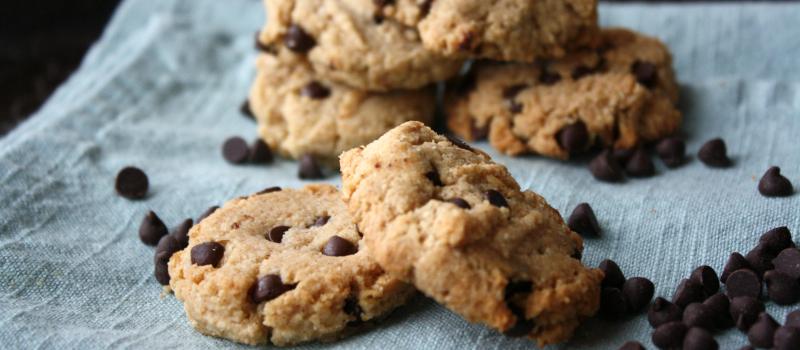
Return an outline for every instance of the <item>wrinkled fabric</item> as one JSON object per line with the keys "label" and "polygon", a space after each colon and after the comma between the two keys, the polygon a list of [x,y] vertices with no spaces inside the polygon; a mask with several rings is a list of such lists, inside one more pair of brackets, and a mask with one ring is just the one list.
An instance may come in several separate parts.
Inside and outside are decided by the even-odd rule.
{"label": "wrinkled fabric", "polygon": [[[190,327],[179,301],[165,294],[153,277],[153,248],[141,244],[136,233],[146,210],[153,209],[171,226],[201,213],[209,206],[271,186],[298,187],[306,183],[296,178],[297,164],[283,159],[269,166],[232,166],[223,160],[219,147],[228,136],[256,137],[255,125],[237,112],[254,74],[253,34],[265,20],[261,2],[252,0],[129,0],[119,7],[101,40],[92,49],[81,66],[36,115],[0,141],[0,344],[6,349],[249,348],[199,334]],[[659,161],[656,178],[631,180],[624,184],[601,184],[592,178],[583,162],[559,162],[534,156],[514,158],[499,155],[485,143],[476,144],[510,169],[523,187],[539,192],[566,217],[579,202],[591,203],[603,228],[602,238],[586,240],[585,263],[596,266],[604,257],[616,260],[628,276],[646,276],[656,283],[656,294],[670,297],[676,285],[698,265],[708,264],[720,271],[730,251],[749,251],[763,231],[784,224],[800,235],[800,193],[787,198],[764,198],[757,191],[757,181],[770,165],[777,165],[800,189],[800,39],[800,4],[603,4],[599,10],[603,25],[627,26],[662,38],[671,48],[682,89],[683,133],[693,155],[706,139],[724,137],[735,165],[729,169],[710,169],[693,157],[686,166],[668,171]],[[376,328],[336,343],[303,345],[297,348],[388,349],[503,349],[534,348],[533,342],[504,337],[479,325],[473,325],[421,296]],[[615,349],[631,338],[653,348],[645,315],[616,322],[588,320],[570,343],[552,348]],[[148,173],[151,185],[147,199],[133,202],[114,194],[115,172],[127,165],[137,165]],[[716,335],[722,349],[739,348],[747,338],[735,329]],[[768,303],[768,311],[780,322],[791,308]],[[334,175],[326,181],[339,184]]]}

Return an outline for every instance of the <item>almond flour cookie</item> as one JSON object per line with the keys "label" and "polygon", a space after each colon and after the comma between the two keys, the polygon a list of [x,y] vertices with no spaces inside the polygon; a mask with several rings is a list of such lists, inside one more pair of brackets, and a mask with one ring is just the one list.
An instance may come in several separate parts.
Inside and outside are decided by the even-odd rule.
{"label": "almond flour cookie", "polygon": [[264,54],[257,59],[258,73],[249,96],[250,106],[257,119],[261,138],[274,150],[286,157],[298,159],[305,154],[310,154],[329,165],[336,167],[338,156],[344,151],[371,142],[393,127],[410,120],[414,120],[431,123],[435,108],[435,90],[431,87],[415,90],[404,90],[385,93],[375,93],[356,90],[343,85],[323,82],[306,64],[299,62],[292,63],[275,56]]}
{"label": "almond flour cookie", "polygon": [[316,340],[334,340],[343,336],[360,323],[377,319],[405,302],[413,293],[413,288],[389,276],[369,257],[336,188],[328,185],[316,185],[297,190],[269,189],[250,197],[232,200],[191,229],[189,247],[172,255],[169,264],[170,286],[178,299],[182,301],[190,323],[202,333],[248,344],[262,344],[268,342],[281,346]]}
{"label": "almond flour cookie", "polygon": [[391,275],[411,283],[443,305],[473,322],[480,322],[511,335],[532,337],[542,346],[567,340],[581,321],[595,313],[598,308],[602,271],[585,267],[579,260],[582,252],[582,239],[566,226],[559,214],[535,193],[521,190],[506,168],[491,161],[489,156],[468,146],[461,141],[440,136],[419,122],[407,122],[389,132],[373,143],[344,153],[340,159],[343,180],[342,194],[355,221],[364,234],[364,242],[377,262]]}
{"label": "almond flour cookie", "polygon": [[374,2],[377,7],[376,12],[409,25],[417,25],[425,47],[448,56],[489,58],[504,61],[532,62],[537,58],[563,56],[568,49],[588,42],[597,31],[597,0],[501,0],[497,1],[475,0],[383,0]]}
{"label": "almond flour cookie", "polygon": [[461,67],[463,60],[443,57],[424,48],[416,28],[403,25],[391,19],[374,16],[374,6],[371,0],[265,0],[268,18],[266,26],[259,36],[260,43],[265,49],[287,55],[298,61],[307,61],[318,75],[326,80],[339,82],[361,90],[384,91],[395,89],[418,89],[431,83],[449,78],[457,74]]}
{"label": "almond flour cookie", "polygon": [[530,64],[510,64],[483,62],[476,64],[468,83],[450,92],[446,106],[449,129],[469,140],[476,140],[488,135],[491,144],[501,152],[511,155],[534,153],[565,160],[572,153],[580,153],[595,144],[618,149],[630,149],[642,143],[656,140],[675,133],[681,124],[681,112],[676,108],[678,89],[671,66],[671,58],[667,48],[659,40],[622,29],[605,29],[593,47],[573,52],[560,60]]}

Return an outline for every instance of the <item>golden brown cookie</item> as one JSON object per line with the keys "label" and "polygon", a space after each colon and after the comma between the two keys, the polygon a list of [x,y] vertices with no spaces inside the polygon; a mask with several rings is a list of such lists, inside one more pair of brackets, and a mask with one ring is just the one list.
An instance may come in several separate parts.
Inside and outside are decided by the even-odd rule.
{"label": "golden brown cookie", "polygon": [[170,286],[178,299],[182,301],[190,323],[202,333],[248,344],[262,344],[268,341],[281,346],[316,340],[335,340],[362,322],[377,319],[405,302],[413,293],[413,288],[387,275],[369,256],[336,188],[328,185],[312,185],[299,190],[276,190],[230,201],[191,229],[189,247],[172,255],[169,264]]}
{"label": "golden brown cookie", "polygon": [[493,146],[502,152],[511,155],[530,153],[565,159],[572,153],[580,153],[595,144],[618,149],[627,149],[671,135],[677,131],[681,123],[681,113],[677,108],[678,88],[671,65],[671,57],[667,48],[658,40],[623,29],[604,29],[598,41],[592,47],[572,52],[562,59],[534,64],[518,64],[483,62],[477,63],[467,83],[449,92],[446,107],[449,129],[466,139],[475,140],[487,136]]}
{"label": "golden brown cookie", "polygon": [[595,313],[599,303],[601,271],[584,267],[579,259],[582,251],[582,239],[566,226],[559,214],[541,196],[529,191],[522,191],[505,167],[493,162],[488,155],[471,148],[459,140],[443,138],[419,122],[406,122],[370,144],[344,153],[340,159],[343,181],[342,194],[355,221],[364,234],[364,241],[376,261],[391,275],[411,283],[443,305],[473,322],[479,322],[511,335],[531,337],[543,345],[567,340],[581,321]]}

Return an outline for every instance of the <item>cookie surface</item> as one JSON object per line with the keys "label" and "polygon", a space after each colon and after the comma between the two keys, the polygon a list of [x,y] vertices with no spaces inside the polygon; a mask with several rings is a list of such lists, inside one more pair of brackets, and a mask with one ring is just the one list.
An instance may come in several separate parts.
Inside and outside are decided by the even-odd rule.
{"label": "cookie surface", "polygon": [[504,0],[496,1],[474,0],[395,0],[391,1],[376,1],[378,12],[408,25],[417,25],[426,48],[449,56],[489,58],[504,61],[532,62],[538,58],[563,56],[568,48],[587,42],[597,32],[597,0]]}
{"label": "cookie surface", "polygon": [[259,38],[262,44],[277,52],[286,52],[296,60],[309,62],[316,74],[326,80],[339,82],[361,90],[384,91],[395,89],[416,89],[453,76],[461,69],[462,60],[443,57],[424,48],[416,28],[404,25],[388,18],[376,17],[372,0],[266,0],[268,21]]}
{"label": "cookie surface", "polygon": [[342,194],[355,221],[364,234],[364,242],[377,262],[391,275],[409,282],[440,303],[473,322],[480,322],[504,332],[534,338],[542,345],[567,340],[581,320],[594,314],[598,307],[602,272],[584,267],[578,258],[582,251],[582,240],[566,226],[559,214],[535,193],[521,190],[506,168],[493,162],[486,154],[452,142],[419,123],[407,122],[389,132],[373,143],[344,153],[340,159],[343,180]]}
{"label": "cookie surface", "polygon": [[307,153],[333,166],[338,166],[338,156],[344,151],[371,142],[393,127],[411,119],[430,124],[434,114],[436,99],[434,88],[430,87],[417,90],[407,90],[385,93],[375,93],[356,90],[342,85],[320,81],[305,63],[287,61],[274,55],[264,54],[257,59],[258,73],[251,89],[249,99],[251,108],[257,119],[261,138],[274,150],[286,157],[298,158]]}
{"label": "cookie surface", "polygon": [[674,134],[678,129],[682,120],[680,111],[676,108],[678,89],[671,66],[671,57],[667,48],[659,40],[622,29],[604,29],[594,47],[573,52],[562,59],[534,64],[507,64],[487,62],[478,63],[473,69],[472,83],[450,92],[446,104],[448,127],[463,138],[474,140],[487,136],[494,147],[506,154],[514,155],[533,153],[564,159],[571,153],[559,141],[559,133],[567,127],[582,124],[587,134],[584,150],[594,144],[621,149],[627,149]]}
{"label": "cookie surface", "polygon": [[[182,301],[190,323],[202,333],[249,344],[261,344],[270,341],[278,346],[316,340],[333,340],[342,336],[359,323],[376,319],[402,304],[414,291],[410,286],[388,276],[365,252],[358,233],[336,189],[328,185],[314,185],[298,190],[286,190],[254,195],[247,198],[233,200],[191,229],[189,247],[173,255],[169,262],[170,286],[178,299]],[[223,247],[222,258],[206,265],[209,254],[203,255],[202,245],[214,241]]]}

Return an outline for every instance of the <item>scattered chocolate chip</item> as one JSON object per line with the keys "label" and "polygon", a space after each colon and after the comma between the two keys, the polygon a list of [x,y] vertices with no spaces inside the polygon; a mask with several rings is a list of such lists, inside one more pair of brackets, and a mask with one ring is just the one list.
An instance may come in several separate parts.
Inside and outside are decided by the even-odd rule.
{"label": "scattered chocolate chip", "polygon": [[325,177],[319,165],[313,155],[308,154],[304,154],[301,158],[299,162],[298,177],[302,179],[321,179]]}
{"label": "scattered chocolate chip", "polygon": [[647,151],[639,147],[631,156],[630,159],[626,162],[625,169],[626,174],[633,177],[650,177],[655,175],[655,167]]}
{"label": "scattered chocolate chip", "polygon": [[648,321],[653,328],[659,327],[659,326],[670,322],[681,321],[683,310],[678,306],[661,297],[657,297],[648,310]]}
{"label": "scattered chocolate chip", "polygon": [[736,271],[729,276],[726,283],[727,294],[729,298],[734,298],[744,296],[749,296],[755,298],[760,297],[762,287],[760,278],[756,273],[748,269],[741,269]]}
{"label": "scattered chocolate chip", "polygon": [[623,172],[621,167],[609,150],[605,150],[592,159],[589,165],[590,171],[595,178],[601,181],[610,182],[619,182],[623,180]]}
{"label": "scattered chocolate chip", "polygon": [[757,320],[749,329],[747,333],[748,339],[753,346],[759,348],[771,348],[773,344],[774,335],[776,331],[780,326],[770,315],[765,312],[761,312],[758,316]]}
{"label": "scattered chocolate chip", "polygon": [[178,226],[176,226],[173,230],[171,234],[176,240],[182,249],[188,246],[189,238],[188,234],[193,225],[193,220],[190,218],[183,220]]}
{"label": "scattered chocolate chip", "polygon": [[745,257],[754,272],[756,272],[759,278],[763,277],[764,272],[774,269],[772,261],[777,255],[772,254],[768,246],[764,243],[759,243],[758,245],[745,255]]}
{"label": "scattered chocolate chip", "polygon": [[635,149],[614,149],[612,152],[612,156],[616,159],[619,164],[625,164],[633,155],[633,153],[637,150]]}
{"label": "scattered chocolate chip", "polygon": [[259,303],[272,300],[289,291],[294,289],[295,285],[288,285],[283,283],[279,275],[273,274],[269,274],[259,278],[250,289],[250,294],[251,300],[255,303]]}
{"label": "scattered chocolate chip", "polygon": [[588,203],[579,203],[574,209],[568,219],[568,225],[570,229],[585,237],[597,237],[600,235],[601,231],[600,227],[593,210]]}
{"label": "scattered chocolate chip", "polygon": [[781,227],[774,228],[764,233],[759,239],[759,243],[764,244],[769,253],[776,256],[785,249],[795,247],[791,233],[786,225]]}
{"label": "scattered chocolate chip", "polygon": [[555,135],[559,146],[570,154],[577,154],[586,150],[589,145],[589,140],[590,136],[587,127],[582,121],[579,120],[574,123],[563,128]]}
{"label": "scattered chocolate chip", "polygon": [[638,312],[647,306],[650,302],[654,294],[654,284],[649,279],[641,277],[633,277],[626,280],[622,288],[622,292],[627,302],[628,308],[631,312]]}
{"label": "scattered chocolate chip", "polygon": [[323,99],[329,97],[331,92],[329,88],[316,81],[312,81],[303,87],[300,92],[300,95],[313,99]]}
{"label": "scattered chocolate chip", "polygon": [[299,53],[303,53],[307,52],[316,45],[316,40],[301,27],[297,25],[291,25],[287,30],[283,41],[285,46],[292,51]]}
{"label": "scattered chocolate chip", "polygon": [[599,264],[598,268],[604,273],[604,277],[601,284],[604,287],[611,287],[621,289],[625,283],[626,279],[623,273],[619,267],[614,261],[609,259],[605,259]]}
{"label": "scattered chocolate chip", "polygon": [[533,288],[533,283],[530,281],[509,281],[506,286],[504,292],[504,298],[507,300],[518,294],[528,294],[532,292]]}
{"label": "scattered chocolate chip", "polygon": [[322,252],[323,255],[337,257],[346,256],[355,254],[358,250],[356,246],[349,241],[338,236],[332,236],[325,245]]}
{"label": "scattered chocolate chip", "polygon": [[164,236],[168,234],[168,230],[166,226],[154,211],[148,211],[141,223],[139,229],[139,236],[141,241],[146,244],[153,246],[157,245],[160,239]]}
{"label": "scattered chocolate chip", "polygon": [[503,333],[506,335],[512,337],[520,337],[528,335],[531,331],[535,325],[534,321],[526,318],[524,310],[520,308],[515,305],[508,305],[510,310],[517,320],[515,324],[510,328]]}
{"label": "scattered chocolate chip", "polygon": [[321,227],[325,225],[326,225],[330,218],[330,216],[319,216],[312,225],[312,227]]}
{"label": "scattered chocolate chip", "polygon": [[199,266],[211,265],[217,268],[220,261],[223,257],[225,248],[220,243],[211,241],[212,242],[207,242],[196,245],[191,249],[190,254],[191,262]]}
{"label": "scattered chocolate chip", "polygon": [[790,181],[785,176],[781,175],[780,168],[773,166],[767,170],[759,182],[758,187],[759,192],[764,196],[769,197],[783,197],[792,195],[793,191],[793,187]]}
{"label": "scattered chocolate chip", "polygon": [[224,142],[222,150],[223,156],[227,161],[233,164],[241,164],[247,161],[249,157],[249,147],[244,139],[237,137],[231,137]]}
{"label": "scattered chocolate chip", "polygon": [[702,285],[706,295],[712,295],[716,294],[719,289],[720,283],[719,279],[714,269],[707,265],[703,265],[696,268],[691,274],[690,279],[694,280]]}
{"label": "scattered chocolate chip", "polygon": [[257,164],[264,164],[269,163],[273,161],[273,156],[271,151],[269,147],[263,140],[259,139],[255,139],[252,143],[249,152],[249,159],[250,163]]}
{"label": "scattered chocolate chip", "polygon": [[716,321],[715,316],[711,308],[704,304],[695,302],[687,305],[684,311],[682,319],[683,323],[690,327],[699,327],[704,329],[711,330],[715,327]]}
{"label": "scattered chocolate chip", "polygon": [[772,270],[765,272],[764,279],[766,285],[769,298],[779,305],[790,305],[796,303],[800,298],[800,284],[798,280],[780,272]]}
{"label": "scattered chocolate chip", "polygon": [[434,186],[440,187],[444,185],[443,184],[437,171],[435,169],[430,171],[425,174],[426,178],[428,178]]}
{"label": "scattered chocolate chip", "polygon": [[645,350],[644,346],[640,343],[636,341],[629,341],[625,343],[618,349],[621,350]]}
{"label": "scattered chocolate chip", "polygon": [[719,138],[715,138],[705,143],[698,152],[698,158],[707,165],[713,167],[727,167],[731,165],[731,160],[728,158],[727,153],[726,146],[723,140]]}
{"label": "scattered chocolate chip", "polygon": [[609,319],[619,319],[626,315],[627,311],[627,302],[622,292],[620,289],[609,287],[604,287],[601,292],[599,315],[604,318]]}
{"label": "scattered chocolate chip", "polygon": [[651,339],[654,344],[661,349],[673,349],[680,348],[683,344],[684,339],[688,329],[682,322],[670,322],[658,326],[652,334]]}
{"label": "scattered chocolate chip", "polygon": [[703,286],[698,282],[691,279],[683,279],[680,283],[673,297],[672,302],[681,307],[685,307],[694,302],[703,302],[706,297]]}
{"label": "scattered chocolate chip", "polygon": [[800,251],[796,248],[786,248],[780,252],[776,258],[772,261],[776,271],[780,272],[794,279],[800,279]]}
{"label": "scattered chocolate chip", "polygon": [[774,333],[773,340],[773,344],[774,350],[795,350],[800,349],[800,329],[792,327],[783,326],[778,328]]}
{"label": "scattered chocolate chip", "polygon": [[258,195],[264,194],[281,191],[282,190],[281,187],[273,186],[274,187],[269,187],[256,193]]}
{"label": "scattered chocolate chip", "polygon": [[632,64],[631,69],[632,72],[635,76],[637,81],[641,84],[649,88],[656,86],[658,76],[657,72],[657,68],[654,64],[647,62],[637,60]]}
{"label": "scattered chocolate chip", "polygon": [[556,72],[552,72],[545,69],[543,69],[539,77],[539,82],[544,85],[552,85],[560,81],[561,80],[561,76]]}
{"label": "scattered chocolate chip", "polygon": [[749,264],[745,258],[739,253],[734,251],[729,257],[723,269],[723,272],[720,278],[721,282],[725,283],[728,277],[734,272],[741,269],[749,269],[751,268]]}
{"label": "scattered chocolate chip", "polygon": [[765,311],[764,304],[757,299],[749,296],[743,297],[731,298],[729,311],[732,318],[735,322],[736,327],[745,333],[756,320],[759,313]]}
{"label": "scattered chocolate chip", "polygon": [[787,314],[785,321],[785,326],[794,327],[800,329],[800,310],[795,310]]}
{"label": "scattered chocolate chip", "polygon": [[489,190],[484,194],[489,203],[497,207],[504,207],[509,208],[509,205],[506,200],[504,196],[499,191],[495,190]]}
{"label": "scattered chocolate chip", "polygon": [[255,119],[255,117],[254,113],[253,113],[250,105],[249,100],[245,100],[240,106],[240,113],[246,117],[250,119]]}
{"label": "scattered chocolate chip", "polygon": [[683,164],[685,159],[685,145],[684,141],[676,137],[670,137],[664,139],[657,144],[656,149],[657,153],[667,167],[674,168]]}
{"label": "scattered chocolate chip", "polygon": [[687,332],[684,339],[682,350],[716,350],[720,347],[709,331],[705,329],[696,327],[692,327]]}
{"label": "scattered chocolate chip", "polygon": [[176,252],[182,249],[182,248],[174,236],[170,235],[166,235],[161,238],[158,243],[155,250],[156,256],[160,253],[165,253],[167,260]]}
{"label": "scattered chocolate chip", "polygon": [[168,270],[168,262],[171,256],[171,255],[164,251],[160,252],[156,252],[155,256],[154,275],[157,281],[162,285],[169,285],[170,277]]}
{"label": "scattered chocolate chip", "polygon": [[722,330],[730,328],[734,325],[733,319],[731,318],[729,310],[730,306],[730,302],[727,296],[721,293],[717,293],[706,299],[703,303],[712,313],[714,320],[714,324],[716,328]]}
{"label": "scattered chocolate chip", "polygon": [[149,183],[147,175],[139,168],[129,166],[120,170],[116,176],[115,187],[117,193],[123,197],[130,199],[141,199],[145,197],[148,191]]}
{"label": "scattered chocolate chip", "polygon": [[474,152],[474,149],[466,143],[466,142],[455,136],[447,134],[443,135],[452,143],[456,146],[463,149],[473,152]]}
{"label": "scattered chocolate chip", "polygon": [[463,209],[467,209],[467,210],[471,209],[471,207],[469,203],[465,200],[461,198],[454,198],[447,201]]}
{"label": "scattered chocolate chip", "polygon": [[593,74],[595,70],[593,68],[582,65],[579,65],[572,70],[571,76],[573,80],[578,80],[588,75]]}
{"label": "scattered chocolate chip", "polygon": [[278,226],[274,227],[267,233],[266,238],[270,241],[276,243],[281,243],[284,235],[290,228],[289,226]]}

